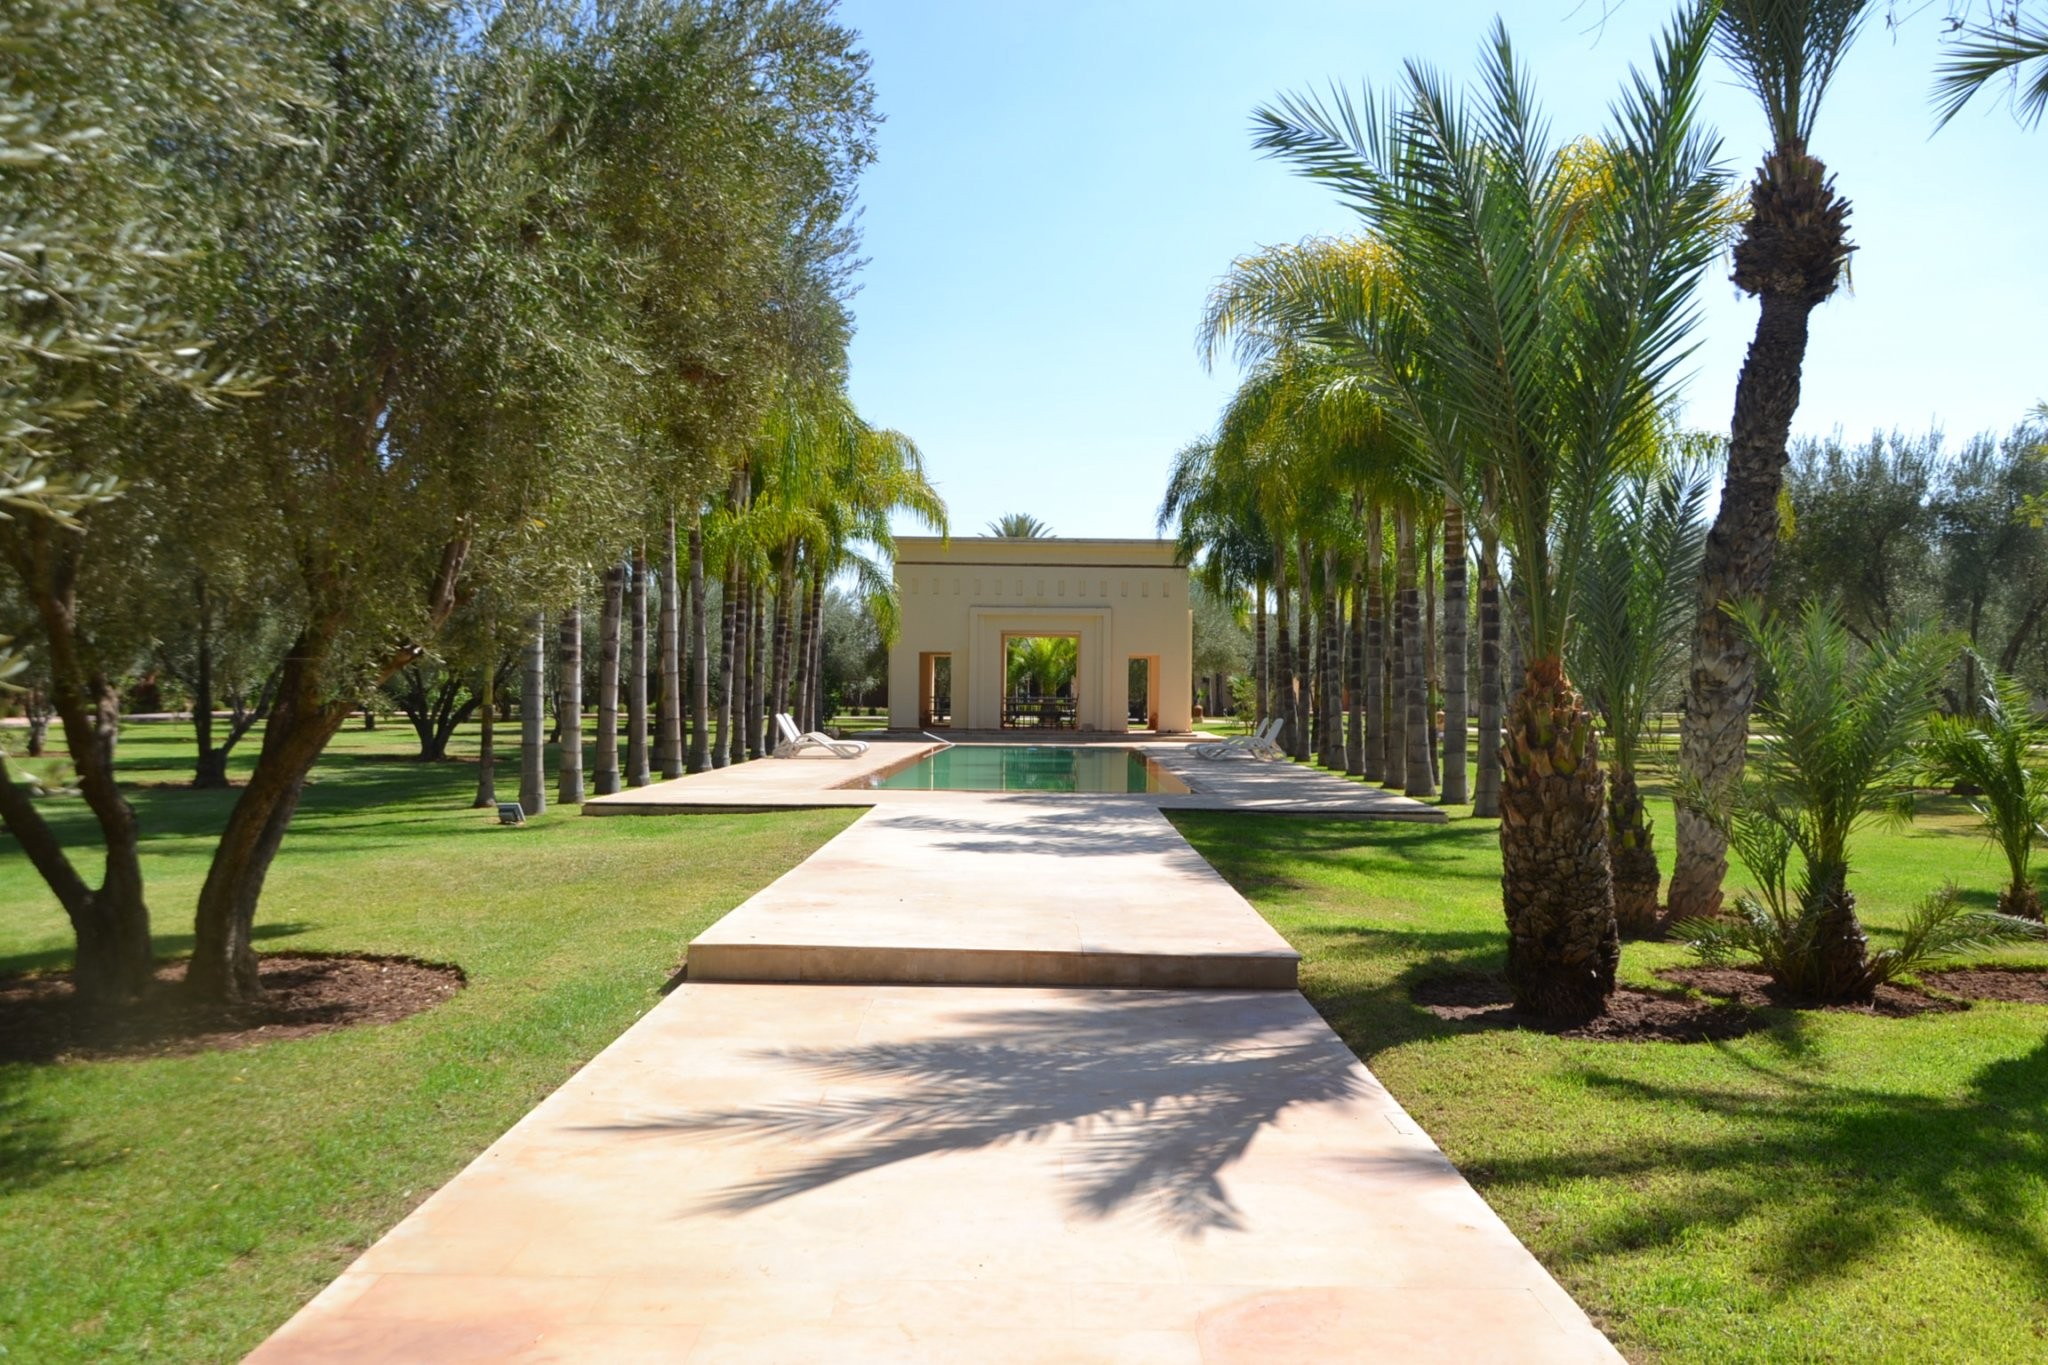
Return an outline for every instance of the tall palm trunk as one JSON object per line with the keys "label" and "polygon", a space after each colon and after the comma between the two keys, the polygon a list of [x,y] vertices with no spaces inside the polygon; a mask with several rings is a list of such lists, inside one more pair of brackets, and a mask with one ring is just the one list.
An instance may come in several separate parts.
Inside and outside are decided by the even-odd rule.
{"label": "tall palm trunk", "polygon": [[1295,664],[1292,683],[1297,721],[1290,750],[1296,760],[1306,762],[1312,757],[1312,729],[1315,710],[1311,650],[1315,628],[1313,581],[1306,538],[1296,541],[1296,570],[1299,587],[1297,610]]}
{"label": "tall palm trunk", "polygon": [[1435,714],[1438,700],[1442,695],[1441,655],[1438,649],[1438,616],[1435,526],[1433,522],[1418,527],[1420,562],[1421,617],[1423,644],[1423,680],[1424,724],[1431,784],[1436,787],[1441,785]]}
{"label": "tall palm trunk", "polygon": [[1320,701],[1318,710],[1319,726],[1318,762],[1327,769],[1341,769],[1344,765],[1344,746],[1342,724],[1341,645],[1340,622],[1341,594],[1336,571],[1335,551],[1325,547],[1322,563],[1323,592],[1320,625],[1318,684]]}
{"label": "tall palm trunk", "polygon": [[1405,702],[1405,682],[1408,652],[1412,645],[1399,604],[1400,578],[1398,555],[1393,555],[1391,589],[1387,596],[1388,644],[1384,661],[1383,700],[1386,716],[1383,732],[1383,786],[1404,790],[1407,780],[1407,714]]}
{"label": "tall palm trunk", "polygon": [[1560,659],[1532,658],[1509,713],[1502,776],[1501,848],[1503,900],[1509,932],[1508,975],[1517,1008],[1549,1019],[1582,1020],[1599,1015],[1613,989],[1620,948],[1608,847],[1603,778],[1592,716],[1565,677]]}
{"label": "tall palm trunk", "polygon": [[606,571],[600,621],[600,643],[594,788],[597,795],[609,795],[620,790],[618,723],[621,655],[621,636],[626,570],[624,564],[615,564]]}
{"label": "tall palm trunk", "polygon": [[1468,697],[1468,637],[1469,610],[1466,531],[1463,509],[1454,498],[1446,500],[1444,526],[1443,674],[1444,724],[1442,743],[1442,800],[1448,804],[1462,804],[1469,800],[1467,719]]}
{"label": "tall palm trunk", "polygon": [[793,617],[797,608],[797,582],[794,546],[786,550],[778,570],[774,598],[774,616],[769,703],[766,709],[771,715],[791,710],[789,699],[793,662]]}
{"label": "tall palm trunk", "polygon": [[558,803],[565,805],[580,804],[584,798],[583,737],[581,727],[582,691],[581,605],[572,603],[562,616],[559,629],[560,704],[558,717],[559,745]]}
{"label": "tall palm trunk", "polygon": [[750,758],[760,758],[769,751],[763,735],[768,722],[766,711],[766,676],[769,650],[768,631],[768,593],[762,583],[751,583],[748,596],[749,613],[748,718],[746,741]]}
{"label": "tall palm trunk", "polygon": [[681,640],[683,613],[675,510],[671,505],[665,520],[662,552],[659,645],[660,691],[658,745],[658,762],[664,779],[680,778],[685,772],[682,735]]}
{"label": "tall palm trunk", "polygon": [[704,544],[700,513],[694,513],[688,538],[690,607],[689,698],[691,721],[687,772],[701,772],[711,765],[708,715],[709,689],[706,590],[705,581]]}
{"label": "tall palm trunk", "polygon": [[1383,509],[1376,503],[1368,507],[1365,576],[1366,610],[1366,657],[1364,663],[1365,714],[1364,775],[1367,781],[1382,782],[1386,777],[1386,716],[1385,677],[1387,648],[1383,567]]}
{"label": "tall palm trunk", "polygon": [[1478,746],[1477,779],[1473,797],[1473,812],[1476,817],[1497,818],[1500,812],[1500,744],[1502,707],[1501,634],[1497,546],[1491,533],[1482,534],[1479,599],[1480,687],[1478,710]]}
{"label": "tall palm trunk", "polygon": [[719,769],[728,766],[733,759],[736,711],[734,706],[737,578],[737,568],[729,562],[724,573],[720,616],[721,636],[716,713],[716,735],[712,752],[712,766]]}
{"label": "tall palm trunk", "polygon": [[1399,607],[1404,648],[1404,792],[1411,797],[1428,797],[1436,793],[1431,771],[1431,727],[1429,723],[1426,668],[1418,575],[1415,518],[1411,510],[1404,508],[1396,513],[1396,549]]}
{"label": "tall palm trunk", "polygon": [[495,783],[495,665],[487,661],[480,670],[479,688],[480,702],[479,755],[477,765],[477,788],[472,803],[472,808],[489,808],[497,803]]}
{"label": "tall palm trunk", "polygon": [[[1691,642],[1689,687],[1681,728],[1680,772],[1709,802],[1721,799],[1740,779],[1756,682],[1754,656],[1728,607],[1762,598],[1768,587],[1779,530],[1778,511],[1790,424],[1797,410],[1811,311],[1834,293],[1850,248],[1847,236],[1848,203],[1837,195],[1823,165],[1795,143],[1781,146],[1764,162],[1751,186],[1749,217],[1734,251],[1734,283],[1761,302],[1754,337],[1737,381],[1725,486],[1702,559],[1698,613]],[[1672,918],[1710,915],[1718,911],[1727,863],[1726,839],[1704,814],[1679,805],[1677,860],[1670,892]]]}
{"label": "tall palm trunk", "polygon": [[824,715],[822,617],[824,601],[824,570],[821,565],[813,567],[810,585],[807,639],[810,660],[809,673],[809,693],[804,727],[806,731],[820,729],[828,718]]}
{"label": "tall palm trunk", "polygon": [[1255,722],[1262,723],[1271,715],[1270,674],[1268,651],[1268,618],[1266,589],[1263,583],[1254,584],[1254,642]]}
{"label": "tall palm trunk", "polygon": [[529,619],[525,669],[520,703],[521,723],[520,806],[529,818],[546,811],[544,754],[545,742],[545,697],[548,621],[544,613],[536,613]]}
{"label": "tall palm trunk", "polygon": [[792,605],[796,615],[793,631],[790,710],[800,730],[811,730],[809,699],[811,676],[810,668],[811,624],[809,590],[811,577],[807,563],[804,571],[794,579]]}
{"label": "tall palm trunk", "polygon": [[1366,712],[1364,703],[1365,665],[1364,578],[1362,561],[1354,559],[1352,567],[1346,664],[1347,682],[1345,690],[1347,717],[1345,751],[1345,769],[1349,776],[1363,776],[1368,772],[1364,729]]}
{"label": "tall palm trunk", "polygon": [[732,687],[732,724],[730,760],[736,764],[747,760],[749,642],[749,575],[743,567],[736,570],[733,578]]}
{"label": "tall palm trunk", "polygon": [[1292,737],[1297,718],[1292,685],[1292,659],[1287,570],[1285,547],[1278,547],[1275,552],[1274,631],[1274,712],[1282,721],[1278,742],[1285,751],[1292,752]]}
{"label": "tall palm trunk", "polygon": [[643,545],[636,545],[632,556],[628,614],[631,620],[631,636],[627,683],[627,748],[626,781],[632,787],[646,786],[650,779],[648,732],[648,603],[647,584],[649,568]]}

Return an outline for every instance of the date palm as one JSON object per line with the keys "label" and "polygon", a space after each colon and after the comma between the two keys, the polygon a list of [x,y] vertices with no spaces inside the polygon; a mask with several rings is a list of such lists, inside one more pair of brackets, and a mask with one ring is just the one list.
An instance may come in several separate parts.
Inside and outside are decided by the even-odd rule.
{"label": "date palm", "polygon": [[[1870,7],[1865,0],[1724,0],[1715,22],[1718,47],[1765,112],[1773,143],[1750,186],[1749,213],[1733,252],[1733,282],[1761,304],[1754,338],[1738,378],[1724,488],[1702,561],[1690,655],[1690,684],[1681,731],[1681,772],[1706,793],[1726,792],[1740,780],[1755,686],[1755,659],[1727,609],[1730,604],[1761,600],[1768,586],[1779,533],[1779,506],[1789,429],[1797,407],[1811,312],[1835,292],[1851,249],[1847,233],[1848,203],[1838,195],[1826,167],[1808,149],[1820,106],[1833,74]],[[1671,900],[1674,915],[1709,915],[1718,907],[1727,864],[1725,837],[1698,809],[1681,806]]]}
{"label": "date palm", "polygon": [[1939,126],[1948,123],[1983,87],[2008,76],[2013,80],[2012,105],[2014,114],[2024,125],[2034,126],[2048,110],[2048,23],[2019,14],[2016,9],[1995,22],[1967,25],[1954,37],[1939,70],[1935,92]]}
{"label": "date palm", "polygon": [[986,524],[989,536],[1000,538],[1036,539],[1050,537],[1053,533],[1051,527],[1029,513],[1008,513]]}
{"label": "date palm", "polygon": [[1566,675],[1564,660],[1591,528],[1630,452],[1642,449],[1696,319],[1691,296],[1715,249],[1716,141],[1693,125],[1713,24],[1711,9],[1685,10],[1659,42],[1655,69],[1624,84],[1592,184],[1578,148],[1553,145],[1503,26],[1496,24],[1475,95],[1452,92],[1435,72],[1411,63],[1393,101],[1293,98],[1256,114],[1260,144],[1336,187],[1396,256],[1399,285],[1370,300],[1371,325],[1359,329],[1359,359],[1421,448],[1462,447],[1490,470],[1515,575],[1526,591],[1530,632],[1526,671],[1507,718],[1500,834],[1510,982],[1518,1008],[1556,1020],[1601,1013],[1619,958],[1598,743],[1590,714]]}
{"label": "date palm", "polygon": [[1624,935],[1650,935],[1658,925],[1660,876],[1647,809],[1637,786],[1636,765],[1645,723],[1659,701],[1676,692],[1692,608],[1704,532],[1703,512],[1709,477],[1703,461],[1681,461],[1629,474],[1614,499],[1596,515],[1593,543],[1578,596],[1576,627],[1569,655],[1571,670],[1600,719],[1609,749],[1609,843],[1618,924]]}
{"label": "date palm", "polygon": [[[1906,813],[1919,756],[1915,747],[1934,708],[1940,678],[1954,657],[1952,641],[1925,631],[1883,637],[1862,649],[1830,608],[1812,602],[1792,622],[1768,621],[1754,603],[1733,608],[1734,625],[1751,641],[1770,687],[1758,709],[1765,722],[1757,761],[1736,793],[1707,806],[1696,784],[1687,783],[1686,801],[1701,804],[1759,878],[1761,895],[1738,897],[1732,915],[1684,920],[1675,928],[1709,964],[1754,959],[1786,989],[1820,1002],[1867,1002],[1879,984],[1949,952],[2035,936],[2040,926],[2008,916],[1964,911],[1951,892],[1930,897],[1907,919],[1898,947],[1871,954],[1849,888],[1851,837],[1872,818]],[[1795,853],[1799,863],[1796,882],[1789,868]]]}
{"label": "date palm", "polygon": [[1983,822],[1986,834],[1997,843],[2008,864],[2009,882],[1999,899],[2000,912],[2041,920],[2042,902],[2029,874],[2033,841],[2048,821],[2048,769],[2036,756],[2037,748],[2048,741],[2048,727],[2036,716],[2028,690],[2013,677],[2000,675],[1983,666],[1992,681],[1976,715],[1932,717],[1921,757],[1936,780],[1966,784],[1982,793],[1974,807]]}

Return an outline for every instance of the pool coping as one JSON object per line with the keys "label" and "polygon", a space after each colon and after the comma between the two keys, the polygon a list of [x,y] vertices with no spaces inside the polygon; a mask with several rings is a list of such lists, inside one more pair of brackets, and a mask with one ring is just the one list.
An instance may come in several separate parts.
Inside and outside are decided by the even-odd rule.
{"label": "pool coping", "polygon": [[956,801],[996,801],[1134,804],[1166,811],[1232,812],[1307,815],[1327,818],[1442,823],[1448,818],[1442,808],[1333,773],[1285,760],[1261,760],[1241,755],[1210,759],[1197,757],[1186,742],[1129,740],[1115,735],[1075,743],[1138,749],[1192,789],[1186,793],[1073,793],[904,790],[846,787],[894,764],[923,757],[951,741],[870,740],[867,752],[852,760],[821,756],[751,761],[587,799],[580,808],[586,816],[670,815],[816,809],[867,809],[880,806]]}

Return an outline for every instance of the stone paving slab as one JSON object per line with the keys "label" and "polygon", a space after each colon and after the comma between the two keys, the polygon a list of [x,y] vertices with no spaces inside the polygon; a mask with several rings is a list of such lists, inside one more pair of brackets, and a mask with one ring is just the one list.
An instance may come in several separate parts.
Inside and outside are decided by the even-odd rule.
{"label": "stone paving slab", "polygon": [[701,984],[682,986],[372,1248],[249,1358],[264,1365],[367,1361],[682,1362],[908,1361],[925,1362],[1619,1361],[1609,1344],[1297,993]]}
{"label": "stone paving slab", "polygon": [[[869,753],[851,761],[813,754],[793,759],[762,759],[589,799],[581,807],[585,815],[676,814],[713,811],[895,806],[929,807],[987,794],[875,789],[845,786],[940,747],[933,740],[869,740]],[[1130,807],[1169,810],[1236,811],[1440,823],[1447,817],[1439,807],[1303,765],[1238,756],[1204,760],[1181,742],[1094,741],[1140,749],[1192,788],[1188,793],[1081,794],[1046,797],[1082,807]]]}
{"label": "stone paving slab", "polygon": [[865,982],[1292,989],[1299,955],[1188,843],[1158,810],[1133,805],[1071,804],[1060,798],[952,795],[946,803],[878,807],[698,936],[688,948],[691,981]]}

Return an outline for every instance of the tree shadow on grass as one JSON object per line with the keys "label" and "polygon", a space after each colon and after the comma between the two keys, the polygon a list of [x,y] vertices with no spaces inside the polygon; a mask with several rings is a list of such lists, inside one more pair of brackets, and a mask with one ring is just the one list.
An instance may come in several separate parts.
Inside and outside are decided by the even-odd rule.
{"label": "tree shadow on grass", "polygon": [[1590,1089],[1629,1104],[1690,1111],[1729,1121],[1715,1137],[1584,1147],[1572,1153],[1488,1161],[1467,1171],[1483,1189],[1505,1186],[1552,1190],[1569,1181],[1639,1182],[1684,1172],[1687,1188],[1676,1194],[1632,1200],[1624,1211],[1579,1227],[1560,1254],[1567,1260],[1586,1260],[1684,1240],[1693,1229],[1729,1228],[1754,1213],[1763,1213],[1755,1266],[1781,1297],[1803,1292],[1896,1241],[1896,1234],[1922,1220],[1952,1230],[2027,1277],[2039,1293],[2048,1294],[2048,1225],[2041,1206],[2044,1170],[2048,1170],[2048,1040],[2024,1055],[1986,1065],[1955,1097],[1933,1098],[1813,1082],[1730,1049],[1725,1053],[1774,1082],[1774,1092],[1658,1084],[1590,1066],[1581,1072]]}
{"label": "tree shadow on grass", "polygon": [[[33,952],[0,956],[0,977],[27,972],[66,969],[72,965],[74,948],[67,946]],[[252,927],[251,938],[257,941],[294,937],[321,927],[316,923],[301,921],[259,922]],[[168,959],[190,954],[195,938],[189,933],[175,934],[151,934],[152,949],[158,959]]]}
{"label": "tree shadow on grass", "polygon": [[1058,1177],[1074,1213],[1097,1219],[1132,1205],[1183,1237],[1244,1224],[1220,1177],[1263,1129],[1292,1107],[1342,1102],[1369,1089],[1349,1052],[1290,994],[1204,995],[1105,993],[1095,1001],[1066,1008],[965,1009],[943,1037],[837,1048],[763,1050],[756,1058],[839,1092],[823,1100],[671,1114],[596,1129],[648,1137],[717,1133],[781,1146],[791,1159],[757,1177],[717,1193],[709,1211],[743,1214],[861,1174],[927,1156],[1063,1138]]}
{"label": "tree shadow on grass", "polygon": [[34,1069],[26,1064],[0,1064],[0,1196],[23,1192],[62,1176],[120,1161],[122,1157],[94,1140],[71,1138],[62,1118],[35,1104],[27,1092]]}

